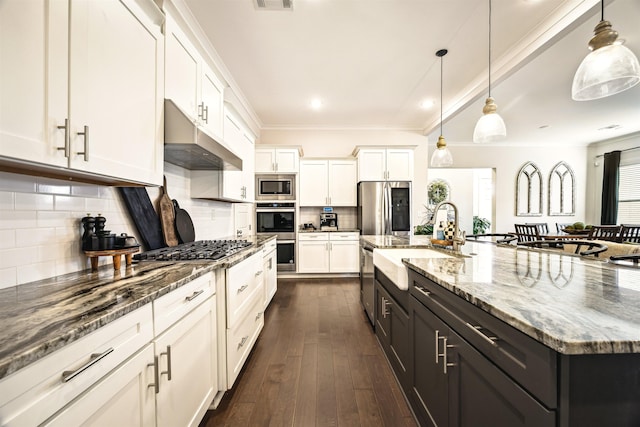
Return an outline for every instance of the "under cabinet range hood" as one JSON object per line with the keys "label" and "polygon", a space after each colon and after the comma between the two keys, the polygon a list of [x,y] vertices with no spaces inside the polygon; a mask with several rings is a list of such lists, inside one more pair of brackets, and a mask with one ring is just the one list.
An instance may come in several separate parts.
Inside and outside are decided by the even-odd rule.
{"label": "under cabinet range hood", "polygon": [[165,161],[182,167],[191,170],[242,170],[242,159],[228,149],[215,138],[200,128],[170,99],[165,99],[164,106],[164,151]]}

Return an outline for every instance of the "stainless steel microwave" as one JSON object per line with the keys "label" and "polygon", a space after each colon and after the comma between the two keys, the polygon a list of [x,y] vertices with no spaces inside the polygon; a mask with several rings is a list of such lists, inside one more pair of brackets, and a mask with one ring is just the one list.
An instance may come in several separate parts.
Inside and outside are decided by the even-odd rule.
{"label": "stainless steel microwave", "polygon": [[296,177],[294,174],[282,175],[264,174],[266,175],[256,175],[256,200],[267,200],[271,201],[282,200],[296,200],[296,192],[295,185]]}

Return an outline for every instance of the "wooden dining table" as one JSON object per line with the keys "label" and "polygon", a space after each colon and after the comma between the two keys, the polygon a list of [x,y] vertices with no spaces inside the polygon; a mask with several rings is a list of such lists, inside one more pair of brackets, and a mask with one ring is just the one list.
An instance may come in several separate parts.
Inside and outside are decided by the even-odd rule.
{"label": "wooden dining table", "polygon": [[540,238],[543,240],[576,240],[587,239],[589,235],[588,230],[584,233],[577,234],[557,233],[548,233],[540,234]]}

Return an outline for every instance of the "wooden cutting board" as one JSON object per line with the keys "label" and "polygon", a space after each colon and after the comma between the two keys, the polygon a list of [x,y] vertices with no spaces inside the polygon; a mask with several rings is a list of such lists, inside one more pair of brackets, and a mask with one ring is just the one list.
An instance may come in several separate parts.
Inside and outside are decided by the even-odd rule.
{"label": "wooden cutting board", "polygon": [[176,232],[175,211],[174,205],[171,199],[168,195],[166,185],[166,176],[163,179],[162,193],[158,201],[158,211],[162,228],[164,240],[167,246],[171,247],[178,245],[178,237]]}

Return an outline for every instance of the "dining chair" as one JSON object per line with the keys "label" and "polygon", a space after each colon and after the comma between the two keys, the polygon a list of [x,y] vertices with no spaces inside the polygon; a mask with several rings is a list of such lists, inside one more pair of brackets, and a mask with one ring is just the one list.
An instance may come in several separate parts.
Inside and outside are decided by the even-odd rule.
{"label": "dining chair", "polygon": [[518,243],[539,241],[541,239],[538,225],[534,224],[514,224],[515,228],[515,232],[517,237]]}
{"label": "dining chair", "polygon": [[546,223],[527,223],[524,225],[534,225],[538,227],[539,234],[549,234],[548,224]]}
{"label": "dining chair", "polygon": [[622,224],[620,234],[620,242],[627,242],[640,243],[640,224]]}
{"label": "dining chair", "polygon": [[597,226],[593,225],[589,231],[588,240],[600,240],[616,242],[621,242],[621,238],[620,233],[622,226],[612,225],[603,225]]}

